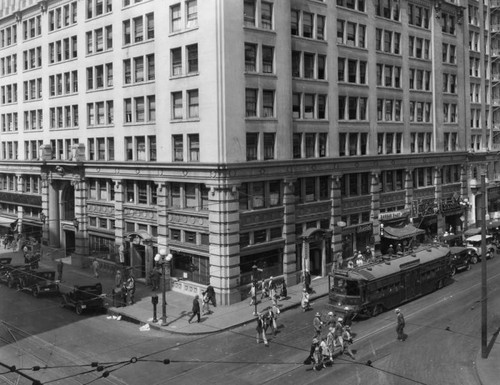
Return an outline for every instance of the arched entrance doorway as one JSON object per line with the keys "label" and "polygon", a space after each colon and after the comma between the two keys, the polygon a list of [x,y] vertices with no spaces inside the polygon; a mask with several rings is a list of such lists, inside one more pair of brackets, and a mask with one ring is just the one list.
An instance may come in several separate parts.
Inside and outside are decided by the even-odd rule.
{"label": "arched entrance doorway", "polygon": [[153,267],[154,259],[154,253],[156,248],[153,247],[153,238],[147,231],[137,231],[125,235],[125,250],[124,254],[125,264],[124,262],[126,268],[130,268],[133,272],[135,278],[142,279],[146,279],[149,275],[149,273]]}
{"label": "arched entrance doorway", "polygon": [[74,187],[69,183],[64,183],[62,193],[62,199],[60,203],[61,205],[61,220],[65,220],[72,221],[75,217],[75,196]]}
{"label": "arched entrance doorway", "polygon": [[311,228],[304,231],[301,237],[302,243],[302,256],[303,260],[302,262],[303,270],[308,270],[312,276],[326,276],[328,269],[328,265],[332,263],[331,239],[333,231],[319,228]]}

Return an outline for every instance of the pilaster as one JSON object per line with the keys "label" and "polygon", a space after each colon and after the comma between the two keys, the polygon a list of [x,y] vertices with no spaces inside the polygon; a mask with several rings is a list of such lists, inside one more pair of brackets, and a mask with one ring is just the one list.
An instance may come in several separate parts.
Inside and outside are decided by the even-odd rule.
{"label": "pilaster", "polygon": [[[17,208],[17,216],[18,224],[17,229],[16,231],[20,234],[24,233],[23,224],[24,212],[24,208],[22,205],[18,205]],[[16,189],[18,193],[24,193],[24,176],[21,174],[16,174],[17,184]]]}
{"label": "pilaster", "polygon": [[339,252],[342,255],[342,227],[338,226],[338,224],[341,220],[342,215],[341,200],[341,174],[333,174],[331,180],[330,188],[331,210],[331,218],[330,223],[333,230],[333,235],[331,239],[332,244],[331,245],[334,255],[334,264],[336,264]]}
{"label": "pilaster", "polygon": [[283,236],[285,240],[283,262],[283,270],[287,286],[296,284],[299,278],[296,273],[297,267],[297,262],[295,224],[296,217],[295,210],[294,183],[297,179],[284,179],[283,195],[284,215]]}
{"label": "pilaster", "polygon": [[371,213],[370,215],[373,222],[373,235],[375,254],[379,249],[381,240],[380,233],[380,222],[379,218],[380,212],[380,172],[372,172],[371,175],[370,193],[371,195]]}
{"label": "pilaster", "polygon": [[42,245],[49,245],[49,229],[50,217],[48,216],[49,210],[49,181],[47,173],[41,173],[41,212],[44,216],[44,220],[42,220]]}
{"label": "pilaster", "polygon": [[113,179],[115,196],[115,235],[116,243],[121,245],[123,244],[125,227],[124,220],[124,211],[123,204],[125,199],[124,194],[123,179]]}
{"label": "pilaster", "polygon": [[74,189],[75,205],[75,250],[72,261],[75,262],[75,259],[80,259],[80,265],[83,265],[83,257],[88,256],[89,255],[88,228],[87,201],[87,183],[85,179],[78,177],[76,177],[70,182]]}
{"label": "pilaster", "polygon": [[158,249],[164,248],[168,250],[168,208],[169,204],[168,200],[169,192],[169,187],[168,183],[164,182],[156,182],[157,186],[157,201],[158,213],[157,217],[158,225],[158,232],[157,239]]}
{"label": "pilaster", "polygon": [[[442,200],[442,179],[441,177],[442,171],[441,167],[435,167],[434,177],[435,195],[435,202],[437,202],[437,207],[439,207]],[[445,218],[440,209],[437,213],[437,235],[439,236],[443,234],[445,226]]]}
{"label": "pilaster", "polygon": [[240,229],[239,220],[239,211],[238,190],[236,186],[208,185],[209,189],[209,219],[210,241],[209,251],[210,253],[210,283],[215,289],[219,301],[222,305],[226,305],[241,301],[241,296],[238,288],[240,284],[240,257],[239,234]]}

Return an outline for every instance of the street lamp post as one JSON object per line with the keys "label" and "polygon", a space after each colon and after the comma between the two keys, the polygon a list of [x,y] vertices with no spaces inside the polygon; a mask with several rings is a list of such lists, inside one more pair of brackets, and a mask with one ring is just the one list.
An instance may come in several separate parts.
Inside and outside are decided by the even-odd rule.
{"label": "street lamp post", "polygon": [[163,283],[162,288],[162,315],[161,319],[162,321],[161,326],[167,326],[166,319],[166,266],[172,259],[172,254],[168,254],[165,248],[160,249],[158,254],[156,254],[154,258],[155,262],[161,265],[162,271],[162,279]]}
{"label": "street lamp post", "polygon": [[470,204],[468,198],[464,198],[460,200],[460,205],[462,208],[464,212],[464,213],[461,218],[463,223],[463,234],[468,228],[468,211]]}
{"label": "street lamp post", "polygon": [[251,299],[254,301],[254,307],[255,305],[254,311],[254,315],[257,315],[257,273],[258,269],[257,265],[254,264],[252,267],[252,277],[254,292],[254,298]]}
{"label": "street lamp post", "polygon": [[476,186],[471,189],[473,193],[482,192],[480,207],[481,205],[481,355],[483,359],[487,357],[487,271],[486,266],[487,262],[486,255],[486,212],[487,208],[486,191],[486,174],[483,169],[481,176],[481,186],[480,188]]}

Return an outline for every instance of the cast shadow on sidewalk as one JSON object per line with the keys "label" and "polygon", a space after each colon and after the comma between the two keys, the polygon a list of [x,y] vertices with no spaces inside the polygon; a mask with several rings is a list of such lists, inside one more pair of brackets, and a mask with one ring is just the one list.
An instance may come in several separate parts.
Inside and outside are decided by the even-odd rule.
{"label": "cast shadow on sidewalk", "polygon": [[179,320],[183,318],[186,318],[190,316],[191,314],[191,312],[189,311],[182,311],[179,315],[179,316],[173,319],[169,322],[166,323],[166,326],[168,326]]}

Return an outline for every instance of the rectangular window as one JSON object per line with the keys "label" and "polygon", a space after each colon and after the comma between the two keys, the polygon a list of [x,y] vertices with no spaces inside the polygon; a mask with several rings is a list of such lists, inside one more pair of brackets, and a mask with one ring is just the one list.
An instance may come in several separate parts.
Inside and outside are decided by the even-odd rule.
{"label": "rectangular window", "polygon": [[181,48],[176,48],[171,50],[171,62],[172,70],[171,68],[172,76],[178,76],[182,75],[182,53]]}
{"label": "rectangular window", "polygon": [[189,144],[188,142],[189,150],[189,161],[194,162],[199,162],[200,160],[200,150],[199,135],[197,134],[190,134],[189,136],[188,134],[188,138]]}
{"label": "rectangular window", "polygon": [[188,92],[187,90],[188,102],[188,118],[198,118],[199,116],[199,94],[198,90],[189,90]]}
{"label": "rectangular window", "polygon": [[247,133],[246,136],[246,160],[249,161],[257,160],[258,142],[258,138],[259,134],[257,133]]}
{"label": "rectangular window", "polygon": [[265,73],[272,73],[274,72],[273,68],[274,54],[274,48],[270,46],[262,46],[262,72]]}
{"label": "rectangular window", "polygon": [[198,44],[194,44],[192,45],[187,46],[187,63],[188,67],[187,70],[188,74],[198,73]]}
{"label": "rectangular window", "polygon": [[275,145],[275,134],[273,133],[264,133],[264,160],[267,160],[274,159]]}
{"label": "rectangular window", "polygon": [[261,28],[270,30],[273,29],[273,4],[268,2],[262,2],[261,5]]}
{"label": "rectangular window", "polygon": [[198,21],[197,0],[190,0],[192,1],[187,1],[186,6],[186,27],[188,28],[192,28],[197,27],[198,23]]}
{"label": "rectangular window", "polygon": [[182,96],[182,92],[175,92],[171,94],[172,96],[172,119],[183,119],[183,109]]}
{"label": "rectangular window", "polygon": [[272,90],[263,90],[263,117],[274,117],[274,91]]}
{"label": "rectangular window", "polygon": [[256,117],[257,115],[257,90],[255,89],[251,89],[247,88],[245,91],[246,117]]}
{"label": "rectangular window", "polygon": [[173,138],[173,160],[176,161],[183,161],[183,136],[181,135],[173,135],[172,140]]}

